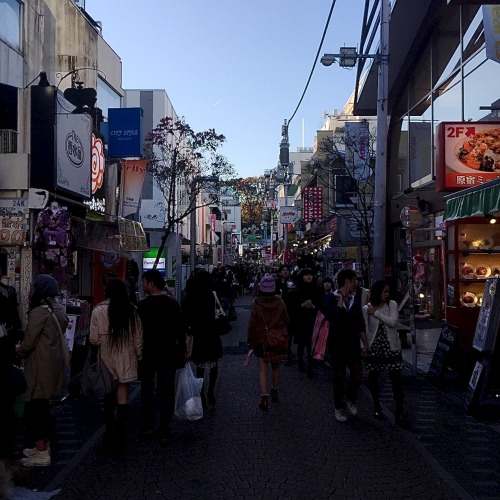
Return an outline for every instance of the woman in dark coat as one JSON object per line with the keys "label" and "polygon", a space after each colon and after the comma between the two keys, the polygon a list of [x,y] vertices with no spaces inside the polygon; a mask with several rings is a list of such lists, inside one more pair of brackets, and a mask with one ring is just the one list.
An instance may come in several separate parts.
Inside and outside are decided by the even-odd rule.
{"label": "woman in dark coat", "polygon": [[[218,308],[214,291],[214,284],[210,273],[204,270],[199,270],[192,277],[186,287],[186,293],[182,305],[182,311],[188,330],[188,356],[196,365],[196,378],[204,378],[205,370],[209,368],[208,397],[209,404],[215,405],[216,401],[214,396],[215,386],[218,375],[218,360],[223,357],[222,343],[218,331],[216,321],[216,312]],[[202,406],[206,409],[205,391],[205,382],[201,391]],[[190,353],[189,345],[193,346]]]}
{"label": "woman in dark coat", "polygon": [[304,350],[307,350],[307,375],[310,379],[314,377],[312,366],[312,350],[311,345],[313,328],[315,323],[317,313],[321,303],[321,291],[317,288],[312,270],[306,267],[299,273],[296,288],[290,292],[288,301],[289,305],[290,321],[289,326],[297,344],[298,368],[300,372],[305,372],[306,368],[304,364]]}

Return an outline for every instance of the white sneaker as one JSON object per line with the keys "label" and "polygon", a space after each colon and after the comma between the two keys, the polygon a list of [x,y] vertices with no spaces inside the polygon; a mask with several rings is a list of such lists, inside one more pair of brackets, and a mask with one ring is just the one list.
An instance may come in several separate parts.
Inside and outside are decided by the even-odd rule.
{"label": "white sneaker", "polygon": [[49,466],[51,463],[51,458],[48,450],[42,451],[37,450],[34,454],[28,457],[21,459],[20,462],[23,465],[28,467],[33,466]]}
{"label": "white sneaker", "polygon": [[335,419],[339,422],[346,422],[347,420],[346,414],[344,409],[335,409],[335,414],[334,412]]}
{"label": "white sneaker", "polygon": [[[23,449],[22,454],[23,452],[24,457],[30,457],[36,454],[38,451],[36,447],[32,448],[29,448]],[[50,445],[49,443],[47,449],[49,453],[50,455]]]}
{"label": "white sneaker", "polygon": [[348,401],[346,401],[346,407],[349,412],[352,416],[357,416],[358,414],[358,410],[356,405]]}

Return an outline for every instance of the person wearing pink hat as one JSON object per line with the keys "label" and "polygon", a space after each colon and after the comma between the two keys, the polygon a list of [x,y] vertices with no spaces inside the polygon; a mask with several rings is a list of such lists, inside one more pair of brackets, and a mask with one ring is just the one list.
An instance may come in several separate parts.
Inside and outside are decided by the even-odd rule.
{"label": "person wearing pink hat", "polygon": [[253,349],[259,364],[259,386],[261,393],[261,400],[259,407],[263,410],[269,410],[269,395],[267,389],[267,379],[268,363],[272,368],[271,400],[278,403],[278,392],[281,376],[280,363],[287,361],[288,337],[287,330],[288,316],[285,304],[281,298],[276,292],[276,281],[267,273],[259,282],[259,295],[254,301],[249,321],[247,340],[248,348]]}

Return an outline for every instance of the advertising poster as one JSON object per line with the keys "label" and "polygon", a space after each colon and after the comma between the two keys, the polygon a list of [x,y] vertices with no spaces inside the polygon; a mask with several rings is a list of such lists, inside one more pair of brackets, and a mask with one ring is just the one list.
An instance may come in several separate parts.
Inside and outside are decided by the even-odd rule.
{"label": "advertising poster", "polygon": [[443,122],[437,126],[438,139],[437,144],[437,161],[436,182],[438,191],[454,191],[479,185],[500,177],[500,124],[493,122]]}
{"label": "advertising poster", "polygon": [[149,160],[124,160],[120,163],[122,164],[123,180],[123,189],[122,216],[123,218],[136,213],[139,206],[140,198]]}
{"label": "advertising poster", "polygon": [[473,347],[480,352],[484,351],[488,351],[493,349],[498,331],[500,318],[500,278],[487,278],[486,281],[475,333],[473,340]]}
{"label": "advertising poster", "polygon": [[305,222],[312,222],[316,221],[319,222],[322,218],[322,187],[308,187],[304,189],[303,202],[303,218]]}
{"label": "advertising poster", "polygon": [[364,121],[360,122],[351,122],[347,121],[345,124],[345,132],[346,154],[345,161],[346,167],[356,180],[366,180],[371,176],[372,172],[369,166],[370,144],[370,135],[368,122]]}

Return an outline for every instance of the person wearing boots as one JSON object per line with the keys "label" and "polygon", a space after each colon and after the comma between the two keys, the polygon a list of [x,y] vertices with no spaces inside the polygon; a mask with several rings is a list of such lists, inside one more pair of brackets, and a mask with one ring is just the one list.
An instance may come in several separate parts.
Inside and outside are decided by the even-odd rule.
{"label": "person wearing boots", "polygon": [[[208,404],[212,406],[216,405],[215,388],[218,375],[219,361],[223,356],[222,344],[216,322],[217,296],[214,289],[215,285],[211,275],[208,271],[200,269],[196,271],[186,285],[185,296],[181,304],[181,308],[188,337],[187,356],[196,365],[196,378],[205,379],[205,373],[208,369]],[[207,401],[205,395],[206,384],[204,381],[200,392],[203,408],[207,410]]]}
{"label": "person wearing boots", "polygon": [[[272,374],[271,401],[278,402],[278,392],[281,376],[280,363],[286,361],[288,357],[287,353],[288,339],[287,328],[288,316],[285,304],[277,293],[275,280],[270,275],[266,274],[259,283],[259,297],[254,300],[249,320],[247,339],[248,348],[253,349],[259,364],[259,386],[261,393],[261,400],[259,407],[263,410],[269,410],[269,397],[267,389],[267,366],[271,364]],[[275,345],[275,340],[282,344],[281,348]]]}
{"label": "person wearing boots", "polygon": [[369,387],[374,403],[374,416],[382,419],[382,414],[379,397],[380,393],[379,374],[383,371],[388,371],[392,386],[394,399],[396,404],[395,424],[406,429],[407,422],[404,412],[404,395],[401,372],[402,366],[401,346],[397,326],[399,319],[399,315],[397,303],[390,299],[390,288],[384,281],[379,280],[372,285],[369,298],[369,303],[363,307],[363,314],[366,327],[368,347],[368,354],[365,359],[366,367],[369,372],[368,377]]}
{"label": "person wearing boots", "polygon": [[[170,437],[170,423],[174,409],[175,401],[175,381],[176,369],[184,366],[186,351],[186,337],[183,329],[181,311],[180,307],[176,300],[162,293],[165,286],[165,280],[157,268],[145,272],[143,276],[143,290],[147,296],[138,303],[138,310],[143,328],[144,343],[143,350],[143,357],[140,363],[141,383],[141,428],[140,435],[145,438],[150,437],[154,434],[155,420],[155,379],[156,381],[156,399],[159,409],[159,422],[160,444],[167,444]],[[168,324],[165,324],[165,318],[168,318]]]}
{"label": "person wearing boots", "polygon": [[[322,297],[321,291],[315,283],[313,271],[308,268],[304,268],[299,272],[298,279],[295,289],[290,292],[288,302],[288,309],[290,313],[290,326],[291,332],[297,344],[297,359],[299,372],[307,372],[307,378],[314,378],[312,350],[312,335],[317,313],[321,305]],[[304,350],[307,354],[307,365],[304,364]]]}
{"label": "person wearing boots", "polygon": [[126,284],[118,278],[108,279],[105,289],[106,300],[97,305],[92,312],[90,326],[90,341],[92,345],[100,346],[100,353],[102,361],[118,383],[117,390],[105,396],[104,401],[104,413],[106,428],[103,440],[104,449],[113,449],[118,454],[123,454],[126,440],[126,427],[128,416],[128,405],[129,383],[138,379],[138,362],[142,357],[143,333],[141,321],[136,308],[131,302]]}

